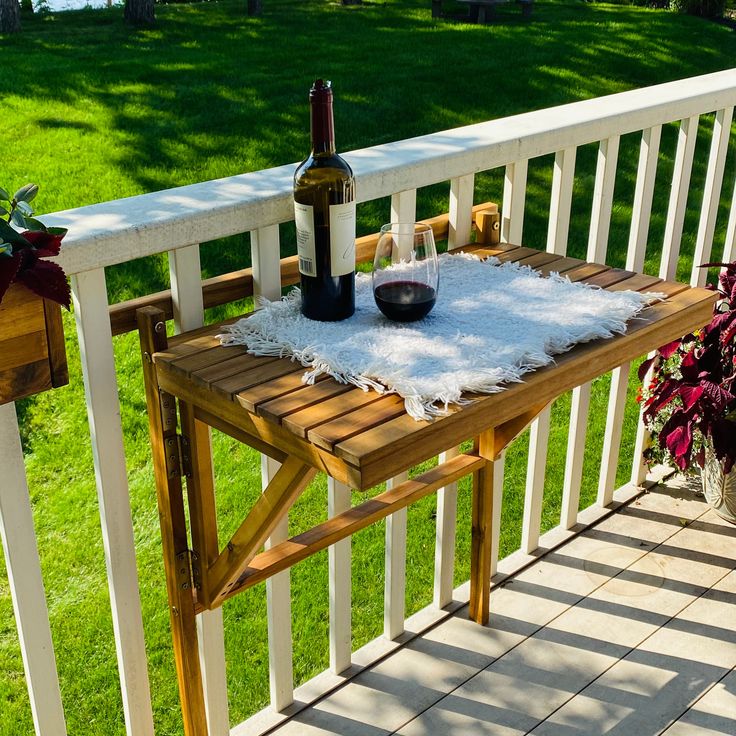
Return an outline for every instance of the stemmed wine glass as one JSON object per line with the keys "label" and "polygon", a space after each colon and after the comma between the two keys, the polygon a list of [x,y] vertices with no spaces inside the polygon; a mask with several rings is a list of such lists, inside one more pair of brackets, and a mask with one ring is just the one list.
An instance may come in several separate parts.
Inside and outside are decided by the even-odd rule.
{"label": "stemmed wine glass", "polygon": [[375,301],[381,312],[391,320],[406,322],[421,319],[430,312],[436,301],[439,282],[439,267],[433,232],[430,226],[422,223],[392,223],[382,226],[376,250],[372,280]]}

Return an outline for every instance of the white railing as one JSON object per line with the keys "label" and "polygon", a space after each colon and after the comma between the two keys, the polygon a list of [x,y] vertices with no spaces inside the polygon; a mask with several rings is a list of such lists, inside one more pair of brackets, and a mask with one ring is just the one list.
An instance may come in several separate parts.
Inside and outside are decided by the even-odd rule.
{"label": "white railing", "polygon": [[[470,241],[475,174],[505,166],[500,238],[506,242],[522,242],[528,161],[542,155],[555,154],[546,249],[554,254],[566,254],[577,148],[598,142],[598,156],[586,259],[605,263],[621,135],[642,131],[626,267],[641,271],[647,244],[662,125],[680,121],[659,274],[672,279],[677,269],[700,115],[715,113],[691,282],[701,284],[706,274],[696,266],[710,258],[736,96],[736,69],[718,73],[506,118],[358,151],[346,155],[356,173],[359,202],[391,196],[391,219],[415,219],[416,189],[449,180],[450,245]],[[203,309],[198,243],[250,231],[254,291],[271,299],[280,296],[279,224],[292,220],[291,183],[294,165],[267,170],[58,213],[47,221],[70,229],[60,261],[71,277],[89,419],[127,734],[134,736],[154,734],[113,350],[104,268],[142,257],[168,251],[176,330],[202,325]],[[415,632],[459,604],[467,593],[453,587],[457,487],[451,486],[438,492],[434,595],[434,605],[405,621],[406,511],[393,514],[386,526],[385,636],[356,653],[351,652],[350,539],[330,547],[330,670],[299,689],[298,700],[304,704],[342,680],[337,676],[352,666],[351,673],[387,651],[407,628]],[[625,498],[645,478],[640,455],[646,438],[640,426],[631,485],[614,493],[630,365],[613,371],[596,508],[578,512],[591,386],[587,384],[573,391],[560,526],[543,536],[539,536],[550,422],[549,406],[533,423],[530,435],[521,551],[499,564],[496,532],[491,571],[508,572],[541,545],[548,547],[593,518],[615,498]],[[65,733],[41,580],[14,413],[0,406],[0,460],[6,474],[0,505],[5,550],[37,733],[45,735]],[[289,572],[284,572],[267,582],[272,709],[232,730],[239,735],[275,724],[294,699]],[[230,733],[226,692],[222,610],[198,617],[210,733],[214,736]],[[328,514],[337,514],[350,504],[350,489],[330,479],[328,490]],[[736,195],[726,229],[723,259],[736,258]],[[504,458],[495,463],[495,529],[499,531]],[[276,472],[278,465],[265,457],[261,466],[264,483]],[[286,524],[275,530],[270,544],[285,538]]]}

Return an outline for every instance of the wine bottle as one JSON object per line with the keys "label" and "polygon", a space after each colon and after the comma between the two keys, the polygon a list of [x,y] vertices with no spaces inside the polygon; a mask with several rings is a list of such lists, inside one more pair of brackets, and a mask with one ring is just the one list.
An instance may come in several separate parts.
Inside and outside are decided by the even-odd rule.
{"label": "wine bottle", "polygon": [[294,200],[299,268],[301,278],[302,314],[310,319],[322,321],[337,321],[352,316],[355,303],[355,226],[356,220],[354,176],[350,166],[336,153],[332,104],[333,100],[331,82],[319,79],[314,82],[309,94],[311,113],[311,154],[297,167],[294,177]]}

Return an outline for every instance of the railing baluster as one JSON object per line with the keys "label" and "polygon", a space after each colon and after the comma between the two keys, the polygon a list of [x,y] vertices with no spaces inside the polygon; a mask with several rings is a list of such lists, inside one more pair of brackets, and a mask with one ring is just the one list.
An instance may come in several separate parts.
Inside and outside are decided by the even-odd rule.
{"label": "railing baluster", "polygon": [[[687,209],[687,202],[699,121],[699,114],[681,121],[675,158],[659,271],[660,278],[671,280],[676,278],[684,220]],[[649,434],[643,422],[642,409],[639,416],[632,465],[631,484],[640,485],[645,480],[647,471],[643,453],[649,441]]]}
{"label": "railing baluster", "polygon": [[701,264],[708,262],[710,258],[718,208],[720,200],[725,164],[728,149],[733,113],[733,106],[717,111],[714,122],[709,159],[705,180],[703,199],[694,255],[691,282],[692,286],[704,286],[707,278],[707,269],[699,268]]}
{"label": "railing baluster", "polygon": [[[350,667],[352,650],[351,619],[351,538],[349,537],[330,546],[328,552],[330,595],[329,601],[330,617],[329,637],[330,643],[330,670],[337,675]],[[328,516],[332,517],[349,509],[351,505],[351,492],[350,487],[328,476]]]}
{"label": "railing baluster", "polygon": [[[227,736],[229,732],[229,722],[224,641],[224,627],[222,607],[211,611],[204,611],[196,617],[199,650],[208,727],[211,736]],[[169,252],[169,269],[175,327],[177,333],[202,327],[204,319],[199,245],[195,244]]]}
{"label": "railing baluster", "polygon": [[0,406],[0,467],[3,473],[3,489],[0,493],[0,530],[6,567],[35,730],[37,736],[63,736],[67,733],[62,705],[56,665],[29,493],[14,401]]}
{"label": "railing baluster", "polygon": [[[577,523],[577,519],[583,468],[584,455],[591,390],[589,382],[573,389],[561,509],[561,523],[565,529],[569,529]],[[587,254],[588,262],[605,263],[606,258],[620,139],[618,135],[601,141],[599,146]]]}
{"label": "railing baluster", "polygon": [[725,263],[729,263],[736,259],[736,183],[735,181],[734,189],[724,245],[724,251],[722,261]]}
{"label": "railing baluster", "polygon": [[[441,609],[452,601],[454,573],[458,483],[453,483],[438,490],[437,497],[433,599],[434,605]],[[474,188],[474,174],[451,180],[449,211],[449,230],[448,247],[453,248],[469,243],[472,230],[472,212]],[[439,462],[443,463],[457,455],[460,448],[452,448],[439,456]]]}
{"label": "railing baluster", "polygon": [[573,147],[556,152],[555,156],[550,203],[547,244],[546,248],[547,252],[562,255],[566,255],[569,229],[571,207],[577,149]]}
{"label": "railing baluster", "polygon": [[587,254],[587,260],[592,262],[605,263],[609,233],[620,140],[620,136],[614,136],[610,138],[600,141],[598,153]]}
{"label": "railing baluster", "polygon": [[469,174],[451,180],[449,203],[449,221],[448,250],[468,244],[471,238],[472,228],[472,211],[474,188],[474,174]]}
{"label": "railing baluster", "polygon": [[683,228],[686,211],[694,153],[697,138],[699,114],[681,121],[679,131],[665,230],[659,273],[660,278],[672,280],[676,277]]}
{"label": "railing baluster", "polygon": [[[449,604],[452,600],[454,573],[457,507],[457,484],[453,483],[439,490],[437,496],[434,578],[433,602],[436,607],[441,608]],[[444,463],[459,453],[458,447],[452,449],[439,455],[439,462]]]}
{"label": "railing baluster", "polygon": [[619,455],[630,367],[630,363],[625,363],[612,371],[606,425],[602,455],[602,461],[597,499],[597,503],[602,506],[606,506],[612,501],[615,485]]}
{"label": "railing baluster", "polygon": [[416,216],[416,190],[409,190],[393,194],[391,198],[391,212],[390,221],[393,223],[410,223],[414,221]]}
{"label": "railing baluster", "polygon": [[94,461],[113,624],[127,736],[153,736],[154,730],[136,563],[133,531],[113,349],[104,270],[99,268],[72,276],[72,292],[83,372],[87,407]]}
{"label": "railing baluster", "polygon": [[[391,640],[401,635],[404,631],[405,611],[406,561],[407,508],[403,508],[386,518],[385,539],[385,579],[384,602],[384,636]],[[409,223],[414,221],[416,216],[416,189],[392,194],[390,221],[396,223]],[[408,477],[405,473],[388,480],[387,487],[392,487],[404,481]]]}
{"label": "railing baluster", "polygon": [[[266,581],[268,633],[269,679],[271,706],[279,712],[293,703],[293,648],[291,606],[291,585],[290,570],[285,570]],[[274,301],[281,297],[280,255],[280,241],[278,225],[272,225],[251,232],[251,257],[253,273],[254,297],[261,297]],[[261,455],[262,490],[266,487],[280,467],[280,463],[265,455]],[[275,528],[265,544],[266,549],[285,540],[288,536],[288,515]]]}
{"label": "railing baluster", "polygon": [[[291,606],[291,584],[290,571],[288,569],[268,579],[266,583],[270,699],[273,710],[282,711],[294,702],[293,649]],[[264,490],[282,465],[272,458],[261,453],[261,468],[262,490]],[[264,546],[267,550],[288,538],[288,514],[276,526]]]}
{"label": "railing baluster", "polygon": [[521,548],[524,553],[529,554],[535,550],[538,546],[541,524],[541,516],[545,475],[551,413],[549,404],[531,424],[524,505]]}
{"label": "railing baluster", "polygon": [[[407,523],[407,509],[403,508],[386,518],[384,616],[384,634],[390,641],[404,633],[405,611],[406,567]],[[408,479],[408,473],[403,473],[387,481],[387,488],[393,488]]]}
{"label": "railing baluster", "polygon": [[[643,270],[645,259],[661,134],[661,126],[655,126],[643,131],[641,142],[626,263],[626,269],[639,272]],[[619,458],[622,429],[630,368],[630,363],[625,363],[612,371],[611,383],[597,499],[597,503],[602,506],[607,506],[613,498]]]}
{"label": "railing baluster", "polygon": [[524,159],[507,165],[505,171],[503,198],[502,204],[500,238],[501,242],[519,245],[522,243],[528,167],[528,160]]}
{"label": "railing baluster", "polygon": [[588,417],[591,393],[591,383],[588,382],[577,387],[572,391],[571,410],[563,485],[563,489],[560,520],[565,529],[571,529],[577,522],[581,488]]}
{"label": "railing baluster", "polygon": [[[551,405],[548,405],[531,424],[525,493],[524,515],[522,533],[522,550],[528,554],[537,548],[540,532],[541,514],[551,414]],[[551,191],[547,244],[546,251],[565,256],[567,245],[577,149],[573,147],[556,152]]]}
{"label": "railing baluster", "polygon": [[645,258],[654,189],[659,148],[661,137],[661,125],[643,131],[642,135],[633,206],[629,240],[626,263],[626,269],[642,272]]}

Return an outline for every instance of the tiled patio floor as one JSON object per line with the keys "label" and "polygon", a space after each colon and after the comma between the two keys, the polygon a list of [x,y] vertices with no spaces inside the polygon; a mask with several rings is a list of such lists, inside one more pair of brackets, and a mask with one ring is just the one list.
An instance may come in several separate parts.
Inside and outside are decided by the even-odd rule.
{"label": "tiled patio floor", "polygon": [[693,485],[675,484],[655,489],[537,562],[492,592],[490,625],[482,628],[468,621],[466,607],[273,731],[280,736],[382,736],[389,733],[404,736],[507,736],[530,733],[539,736],[589,736],[594,734],[691,736],[736,735],[736,528],[721,520],[693,494]]}

